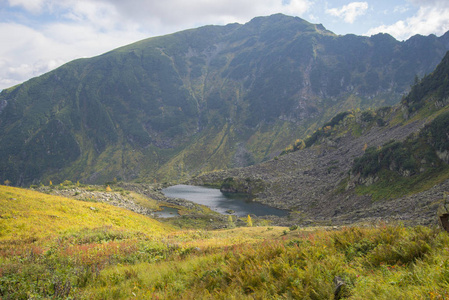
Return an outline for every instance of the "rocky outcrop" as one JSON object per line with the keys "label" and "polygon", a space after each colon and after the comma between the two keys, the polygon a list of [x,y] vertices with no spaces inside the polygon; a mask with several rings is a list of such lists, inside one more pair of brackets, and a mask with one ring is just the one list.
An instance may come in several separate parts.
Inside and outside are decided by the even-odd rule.
{"label": "rocky outcrop", "polygon": [[449,163],[449,150],[444,150],[446,151],[436,151],[437,156],[446,163]]}

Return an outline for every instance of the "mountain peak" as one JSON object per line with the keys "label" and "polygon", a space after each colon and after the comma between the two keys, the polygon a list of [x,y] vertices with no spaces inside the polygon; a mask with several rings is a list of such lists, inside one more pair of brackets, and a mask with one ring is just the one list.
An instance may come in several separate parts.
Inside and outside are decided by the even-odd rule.
{"label": "mountain peak", "polygon": [[302,31],[327,31],[325,27],[321,24],[313,24],[301,18],[292,16],[288,16],[281,13],[273,14],[273,15],[258,17],[253,18],[250,22],[246,23],[245,26],[258,27],[263,30],[268,28],[265,27],[275,27],[275,29],[282,29],[280,28],[286,29],[292,27],[296,28]]}

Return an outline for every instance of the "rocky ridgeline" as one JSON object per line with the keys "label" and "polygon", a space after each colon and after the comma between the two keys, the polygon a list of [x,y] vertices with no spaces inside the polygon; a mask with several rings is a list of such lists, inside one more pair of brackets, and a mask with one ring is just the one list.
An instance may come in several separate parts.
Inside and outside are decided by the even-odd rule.
{"label": "rocky ridgeline", "polygon": [[144,207],[136,203],[133,197],[122,192],[112,192],[92,190],[82,188],[78,187],[56,188],[45,187],[41,187],[37,189],[42,192],[48,193],[54,195],[90,202],[100,202],[105,203],[126,209],[137,213],[146,215],[153,216],[154,211],[150,209]]}

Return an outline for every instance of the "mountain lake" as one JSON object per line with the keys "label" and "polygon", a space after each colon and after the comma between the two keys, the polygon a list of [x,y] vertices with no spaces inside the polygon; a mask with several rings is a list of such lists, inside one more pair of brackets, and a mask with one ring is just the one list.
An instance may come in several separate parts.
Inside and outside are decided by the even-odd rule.
{"label": "mountain lake", "polygon": [[287,216],[289,212],[287,210],[283,210],[268,206],[257,202],[251,201],[247,195],[223,193],[218,189],[198,186],[182,185],[176,185],[163,189],[162,191],[164,195],[170,198],[181,198],[199,204],[204,205],[217,212],[224,214],[228,214],[230,213],[242,217],[250,214],[258,216],[262,216],[273,215],[282,217],[283,216]]}

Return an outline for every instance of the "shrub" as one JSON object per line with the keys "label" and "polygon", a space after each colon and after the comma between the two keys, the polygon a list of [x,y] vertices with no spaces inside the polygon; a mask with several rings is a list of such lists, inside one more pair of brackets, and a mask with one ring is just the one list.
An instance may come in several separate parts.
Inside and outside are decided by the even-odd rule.
{"label": "shrub", "polygon": [[246,222],[248,227],[252,227],[253,225],[253,223],[250,215],[247,216],[247,221]]}
{"label": "shrub", "polygon": [[60,184],[63,186],[70,186],[74,184],[70,181],[68,180],[67,180],[66,180]]}
{"label": "shrub", "polygon": [[294,225],[290,227],[289,230],[292,231],[296,230],[300,227],[298,225]]}

